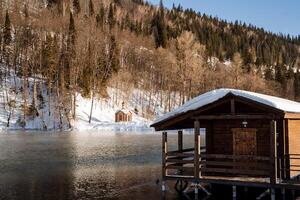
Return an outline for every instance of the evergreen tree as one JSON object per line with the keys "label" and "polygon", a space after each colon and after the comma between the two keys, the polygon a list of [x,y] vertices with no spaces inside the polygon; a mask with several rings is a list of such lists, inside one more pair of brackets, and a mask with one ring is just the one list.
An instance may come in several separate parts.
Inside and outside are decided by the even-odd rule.
{"label": "evergreen tree", "polygon": [[72,12],[70,12],[70,18],[68,34],[67,43],[67,54],[66,59],[64,63],[65,65],[65,73],[64,71],[66,86],[68,88],[71,83],[71,68],[73,59],[76,57],[75,51],[76,33],[75,24]]}
{"label": "evergreen tree", "polygon": [[104,23],[105,19],[105,10],[103,4],[101,3],[100,5],[99,12],[96,17],[96,26],[99,27],[103,28]]}
{"label": "evergreen tree", "polygon": [[273,71],[271,67],[269,66],[267,66],[265,70],[264,77],[266,80],[274,80]]}
{"label": "evergreen tree", "polygon": [[298,70],[295,74],[294,72],[294,90],[295,98],[298,98],[300,95],[300,73]]}
{"label": "evergreen tree", "polygon": [[42,72],[43,76],[47,78],[48,83],[54,80],[55,79],[57,63],[58,63],[57,54],[58,52],[58,48],[56,40],[49,35],[47,35],[46,38],[45,44],[43,45],[42,52],[42,67],[43,65]]}
{"label": "evergreen tree", "polygon": [[121,5],[121,0],[114,0],[114,3],[117,5]]}
{"label": "evergreen tree", "polygon": [[47,0],[47,7],[52,7],[58,5],[58,4],[60,0]]}
{"label": "evergreen tree", "polygon": [[90,0],[89,3],[89,16],[93,16],[95,12],[94,11],[94,5],[92,0]]}
{"label": "evergreen tree", "polygon": [[80,0],[73,0],[73,6],[74,12],[75,14],[79,14],[81,11]]}
{"label": "evergreen tree", "polygon": [[11,32],[11,25],[10,18],[7,10],[6,12],[5,21],[3,33],[3,37],[4,45],[6,46],[10,45],[12,39]]}
{"label": "evergreen tree", "polygon": [[27,2],[24,6],[24,16],[26,20],[27,20],[29,16],[28,7]]}
{"label": "evergreen tree", "polygon": [[119,63],[120,65],[119,58],[119,50],[117,44],[116,39],[114,35],[113,34],[110,38],[110,46],[108,58],[110,63],[110,67],[112,72],[117,72],[119,70],[120,66]]}
{"label": "evergreen tree", "polygon": [[114,9],[112,4],[110,4],[109,8],[108,17],[108,21],[109,29],[111,30],[114,26],[116,22],[115,21],[114,13]]}
{"label": "evergreen tree", "polygon": [[159,7],[160,13],[163,18],[164,16],[164,9],[163,0],[160,0]]}
{"label": "evergreen tree", "polygon": [[83,70],[81,75],[80,76],[79,81],[79,85],[82,89],[82,96],[87,97],[87,98],[90,97],[90,93],[92,89],[93,79],[93,75],[92,57],[92,53],[91,44],[89,41],[88,46],[88,47],[85,63],[86,65]]}
{"label": "evergreen tree", "polygon": [[68,46],[69,48],[74,46],[75,44],[76,36],[76,32],[74,18],[72,13],[70,11],[70,20],[69,25],[68,40]]}
{"label": "evergreen tree", "polygon": [[160,2],[160,7],[159,11],[154,17],[152,27],[153,25],[153,28],[156,46],[157,48],[160,47],[166,48],[167,44],[167,31],[166,27],[165,22],[164,8],[162,0]]}
{"label": "evergreen tree", "polygon": [[47,0],[47,7],[50,8],[56,8],[59,14],[62,14],[63,12],[63,1],[65,0]]}

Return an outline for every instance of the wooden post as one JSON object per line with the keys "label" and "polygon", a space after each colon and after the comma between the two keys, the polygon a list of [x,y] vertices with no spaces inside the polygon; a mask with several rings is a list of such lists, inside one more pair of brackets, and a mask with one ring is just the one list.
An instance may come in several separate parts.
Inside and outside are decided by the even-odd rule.
{"label": "wooden post", "polygon": [[179,130],[181,131],[178,131],[178,151],[181,152],[182,152],[183,148],[183,131]]}
{"label": "wooden post", "polygon": [[199,171],[200,165],[200,150],[201,146],[200,139],[200,124],[198,120],[197,119],[194,123],[194,133],[195,141],[194,158],[194,176],[196,180],[198,180],[200,176],[200,169]]}
{"label": "wooden post", "polygon": [[234,186],[232,186],[232,199],[235,200],[237,199],[237,188],[234,184]]}
{"label": "wooden post", "polygon": [[285,195],[286,191],[285,193],[285,188],[282,188],[281,191],[282,196],[282,200],[285,200],[286,198],[286,193]]}
{"label": "wooden post", "polygon": [[276,121],[274,120],[272,120],[270,124],[270,162],[271,168],[270,173],[270,183],[272,184],[276,184],[277,176],[277,143],[276,126]]}
{"label": "wooden post", "polygon": [[271,193],[270,191],[271,195],[271,200],[275,200],[276,198],[275,194],[276,195],[275,191],[276,192],[274,188],[271,188]]}
{"label": "wooden post", "polygon": [[163,132],[162,137],[162,191],[166,191],[165,180],[165,178],[167,174],[166,164],[167,152],[168,147],[167,146],[167,132]]}
{"label": "wooden post", "polygon": [[288,171],[287,170],[287,166],[289,166],[289,160],[287,156],[288,152],[288,144],[287,146],[288,138],[287,140],[288,132],[288,120],[284,119],[283,122],[283,155],[282,159],[283,165],[282,164],[283,178],[285,180],[287,180],[290,175]]}
{"label": "wooden post", "polygon": [[232,99],[230,100],[231,106],[231,115],[234,115],[235,113],[235,103],[234,99]]}

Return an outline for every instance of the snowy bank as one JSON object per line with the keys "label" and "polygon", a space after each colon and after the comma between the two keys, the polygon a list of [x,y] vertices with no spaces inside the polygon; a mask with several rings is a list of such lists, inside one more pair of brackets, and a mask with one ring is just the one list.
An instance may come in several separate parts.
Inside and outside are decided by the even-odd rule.
{"label": "snowy bank", "polygon": [[[104,98],[95,98],[92,111],[92,115],[90,123],[89,122],[91,111],[92,99],[82,97],[81,94],[77,93],[76,100],[76,111],[75,120],[70,119],[71,128],[68,126],[69,122],[64,111],[58,109],[61,105],[61,103],[55,95],[55,93],[49,94],[47,86],[45,82],[42,78],[29,78],[28,83],[29,84],[28,91],[27,105],[30,107],[33,102],[33,96],[35,96],[35,106],[36,112],[29,116],[24,117],[24,90],[23,88],[24,84],[23,79],[15,75],[12,70],[8,76],[0,82],[0,130],[71,130],[89,130],[93,129],[100,130],[125,131],[147,131],[152,130],[150,127],[151,121],[140,116],[142,112],[141,106],[137,104],[135,93],[133,92],[125,95],[129,97],[120,96],[120,91],[113,88],[108,88],[108,97]],[[120,110],[123,99],[127,103],[126,108],[131,111],[133,115],[131,122],[123,122],[115,123],[115,113]],[[119,101],[114,101],[112,97],[118,97]],[[32,94],[36,90],[36,95]],[[4,69],[3,64],[0,68]],[[146,104],[146,100],[142,101]],[[139,111],[135,113],[134,110]]]}

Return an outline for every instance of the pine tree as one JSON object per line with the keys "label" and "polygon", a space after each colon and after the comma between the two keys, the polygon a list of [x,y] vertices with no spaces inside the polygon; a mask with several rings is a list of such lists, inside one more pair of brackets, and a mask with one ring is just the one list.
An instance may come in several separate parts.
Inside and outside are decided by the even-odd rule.
{"label": "pine tree", "polygon": [[94,11],[94,5],[92,0],[90,0],[89,3],[89,16],[93,16],[95,12]]}
{"label": "pine tree", "polygon": [[47,7],[52,7],[58,4],[60,0],[47,0]]}
{"label": "pine tree", "polygon": [[9,15],[7,10],[6,12],[5,21],[3,33],[3,51],[5,58],[7,66],[9,63],[9,53],[7,48],[11,43],[12,39],[11,32],[11,25]]}
{"label": "pine tree", "polygon": [[282,87],[284,91],[286,90],[287,82],[286,71],[285,67],[281,67],[278,65],[276,65],[275,68],[275,81],[276,81],[281,84]]}
{"label": "pine tree", "polygon": [[76,55],[75,54],[76,33],[75,24],[73,16],[73,15],[70,11],[70,18],[68,34],[67,41],[67,50],[66,55],[67,53],[65,64],[65,72],[64,72],[66,85],[67,89],[70,85],[71,83],[71,70],[72,62]]}
{"label": "pine tree", "polygon": [[92,89],[93,72],[92,51],[91,44],[89,41],[88,45],[87,54],[85,58],[85,61],[86,65],[83,70],[79,80],[79,85],[82,89],[82,96],[86,97],[90,97],[90,93]]}
{"label": "pine tree", "polygon": [[81,11],[80,1],[78,0],[73,0],[73,6],[74,12],[75,14],[79,14]]}
{"label": "pine tree", "polygon": [[274,80],[273,71],[271,67],[269,66],[267,66],[265,70],[264,77],[266,80]]}
{"label": "pine tree", "polygon": [[160,7],[159,12],[155,15],[152,23],[154,34],[156,46],[157,48],[160,47],[166,48],[167,44],[167,31],[165,23],[164,14],[164,8],[162,0],[160,2]]}
{"label": "pine tree", "polygon": [[48,84],[55,79],[57,63],[58,63],[57,55],[58,53],[58,48],[57,44],[56,39],[47,34],[46,39],[44,46],[42,50],[42,67],[43,65],[42,72],[43,76],[47,78]]}
{"label": "pine tree", "polygon": [[3,32],[4,44],[6,46],[10,45],[12,39],[11,32],[11,25],[9,15],[7,10],[6,12],[5,23]]}
{"label": "pine tree", "polygon": [[300,73],[298,70],[295,74],[294,72],[294,90],[295,98],[298,98],[300,95]]}
{"label": "pine tree", "polygon": [[164,9],[163,0],[160,0],[159,9],[160,9],[160,13],[162,16],[163,18],[164,16]]}
{"label": "pine tree", "polygon": [[103,28],[105,15],[105,10],[103,4],[101,3],[100,5],[99,12],[96,17],[96,25],[99,29],[99,27]]}
{"label": "pine tree", "polygon": [[119,58],[119,50],[117,44],[116,39],[114,35],[113,34],[110,38],[110,47],[109,54],[108,58],[109,58],[110,65],[112,72],[117,72],[119,70],[120,66],[119,63],[120,65]]}
{"label": "pine tree", "polygon": [[73,47],[75,44],[76,36],[76,32],[74,18],[72,13],[70,11],[70,20],[69,25],[68,40],[68,48],[73,48]]}
{"label": "pine tree", "polygon": [[26,20],[27,20],[29,16],[28,7],[27,2],[24,6],[24,16]]}
{"label": "pine tree", "polygon": [[109,7],[108,18],[108,23],[110,31],[114,26],[115,24],[114,11],[113,6],[111,3]]}

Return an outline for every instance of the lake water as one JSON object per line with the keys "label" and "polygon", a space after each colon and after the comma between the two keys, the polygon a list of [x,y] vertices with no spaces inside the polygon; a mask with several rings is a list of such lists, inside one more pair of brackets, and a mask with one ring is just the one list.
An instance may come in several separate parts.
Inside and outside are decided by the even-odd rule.
{"label": "lake water", "polygon": [[[55,200],[66,199],[148,199],[163,199],[160,184],[156,183],[157,179],[161,179],[161,133],[147,133],[143,134],[127,133],[109,133],[105,131],[88,132],[54,133],[20,132],[0,133],[0,199],[20,199],[24,200],[31,199]],[[177,143],[177,135],[168,135],[169,148],[175,150]],[[184,135],[184,147],[191,147],[193,143],[193,134]],[[164,199],[181,199],[172,188],[167,193]]]}

